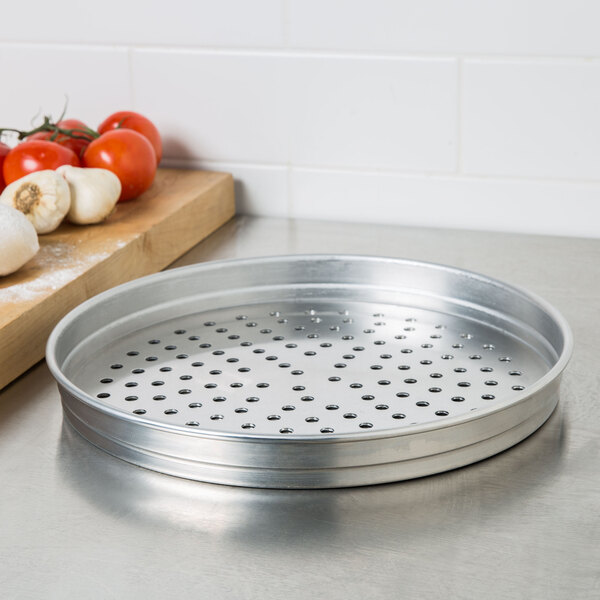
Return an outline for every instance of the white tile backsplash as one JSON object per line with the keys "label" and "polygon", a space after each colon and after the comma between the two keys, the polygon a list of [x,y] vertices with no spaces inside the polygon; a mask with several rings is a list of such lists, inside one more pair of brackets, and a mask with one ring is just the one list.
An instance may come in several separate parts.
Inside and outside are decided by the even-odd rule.
{"label": "white tile backsplash", "polygon": [[600,3],[593,0],[370,0],[224,0],[220,1],[149,0],[143,4],[106,0],[99,9],[69,0],[57,0],[51,4],[13,3],[5,8],[0,43],[0,65],[4,90],[0,107],[0,125],[25,128],[38,111],[58,115],[68,94],[69,116],[82,118],[94,127],[111,111],[133,108],[153,118],[164,136],[165,164],[226,170],[235,174],[239,212],[252,214],[546,233],[599,237],[600,175]]}
{"label": "white tile backsplash", "polygon": [[59,118],[68,96],[68,116],[79,118],[92,127],[96,127],[105,117],[117,110],[132,106],[127,50],[123,48],[84,48],[69,46],[21,45],[0,45],[0,68],[3,90],[0,105],[0,126],[29,129],[33,117],[38,116],[35,124],[41,123],[41,116],[49,113]]}
{"label": "white tile backsplash", "polygon": [[457,228],[595,237],[600,237],[600,184],[578,184],[447,177],[428,177],[391,174],[320,171],[308,169],[292,169],[291,184],[293,192],[292,216],[296,218],[315,218],[353,222],[364,222],[447,228]]}
{"label": "white tile backsplash", "polygon": [[462,77],[463,84],[462,123],[462,163],[466,173],[472,173],[530,177],[600,179],[600,61],[574,64],[570,62],[512,61],[493,62],[476,60],[465,62]]}
{"label": "white tile backsplash", "polygon": [[54,3],[46,2],[11,2],[3,6],[1,41],[74,42],[79,43],[176,46],[211,46],[234,47],[247,46],[270,47],[281,46],[284,40],[283,5],[282,0],[192,0],[145,0],[141,2],[117,0],[103,0],[100,5],[87,5],[79,0],[58,0]]}
{"label": "white tile backsplash", "polygon": [[165,135],[165,156],[172,157],[231,162],[239,161],[285,163],[288,159],[289,102],[288,95],[289,68],[286,60],[281,57],[266,55],[230,54],[189,51],[135,50],[132,59],[136,110],[151,116]]}
{"label": "white tile backsplash", "polygon": [[266,215],[274,217],[289,217],[288,167],[279,166],[268,166],[247,164],[207,161],[172,159],[164,159],[162,165],[172,167],[194,169],[202,169],[232,173],[234,178],[235,186],[236,208],[239,213],[250,215]]}
{"label": "white tile backsplash", "polygon": [[294,92],[290,95],[291,142],[291,159],[294,164],[337,167],[344,166],[425,171],[453,171],[456,165],[457,91],[456,64],[454,60],[432,60],[328,58],[288,59],[292,75],[290,84]]}
{"label": "white tile backsplash", "polygon": [[592,0],[368,0],[289,0],[290,45],[297,48],[415,54],[488,54],[570,56],[596,56],[600,54],[600,38],[597,31],[600,18],[600,3]]}

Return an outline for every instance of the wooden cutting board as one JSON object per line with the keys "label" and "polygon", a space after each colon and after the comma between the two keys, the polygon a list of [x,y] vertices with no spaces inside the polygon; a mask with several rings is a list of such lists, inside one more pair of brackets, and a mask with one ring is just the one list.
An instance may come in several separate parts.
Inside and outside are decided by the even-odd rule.
{"label": "wooden cutting board", "polygon": [[16,273],[0,278],[0,389],[44,357],[46,340],[54,326],[65,314],[85,300],[116,285],[161,270],[230,219],[235,213],[233,181],[231,174],[171,169],[159,169],[153,187],[136,200],[118,205],[114,213],[103,224],[80,226],[64,223],[54,232],[40,237],[40,252]]}

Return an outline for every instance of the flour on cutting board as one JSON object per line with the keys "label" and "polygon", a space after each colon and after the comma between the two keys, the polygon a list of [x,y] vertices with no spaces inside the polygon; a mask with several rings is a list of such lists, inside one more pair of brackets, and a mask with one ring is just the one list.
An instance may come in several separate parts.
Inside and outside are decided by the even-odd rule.
{"label": "flour on cutting board", "polygon": [[42,244],[38,253],[33,260],[40,271],[38,276],[30,280],[0,289],[0,302],[14,303],[31,301],[59,289],[102,260],[106,258],[116,250],[126,245],[126,241],[117,241],[110,244],[111,248],[82,256],[77,256],[75,250],[77,246],[73,244],[58,242]]}

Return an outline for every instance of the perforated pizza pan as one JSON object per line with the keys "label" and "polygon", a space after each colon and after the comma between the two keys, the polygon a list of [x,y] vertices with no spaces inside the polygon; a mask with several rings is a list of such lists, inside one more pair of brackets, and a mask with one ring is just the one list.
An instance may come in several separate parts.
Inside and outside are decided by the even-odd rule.
{"label": "perforated pizza pan", "polygon": [[144,467],[177,476],[211,482],[255,487],[310,488],[364,485],[418,477],[462,466],[495,454],[525,438],[545,422],[558,402],[559,378],[572,352],[570,328],[556,310],[535,295],[481,275],[440,265],[377,257],[307,255],[215,262],[178,269],[140,279],[91,298],[67,315],[54,330],[47,345],[47,361],[60,389],[66,419],[90,442],[118,457]]}

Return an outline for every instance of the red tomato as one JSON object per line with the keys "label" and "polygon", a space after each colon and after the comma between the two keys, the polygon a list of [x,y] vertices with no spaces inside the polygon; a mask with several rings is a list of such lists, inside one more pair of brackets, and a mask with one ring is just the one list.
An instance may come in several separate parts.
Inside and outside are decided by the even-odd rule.
{"label": "red tomato", "polygon": [[155,151],[157,165],[162,157],[162,143],[160,134],[157,128],[150,120],[138,113],[130,111],[121,111],[113,114],[103,121],[98,128],[98,132],[102,134],[113,129],[123,128],[124,129],[130,129],[138,132],[145,136],[151,143]]}
{"label": "red tomato", "polygon": [[47,169],[53,170],[63,165],[80,166],[80,161],[73,151],[54,142],[39,140],[19,144],[8,153],[4,161],[3,168],[4,179],[7,185],[20,178],[30,173]]}
{"label": "red tomato", "polygon": [[126,201],[136,197],[149,188],[153,182],[156,171],[156,154],[149,140],[141,134],[130,129],[119,129],[106,132],[90,144],[83,155],[83,163],[85,167],[102,168],[109,170],[116,174],[122,185],[122,191],[119,201]]}
{"label": "red tomato", "polygon": [[[74,138],[58,133],[53,141],[72,150],[80,158],[89,144],[94,138],[90,136],[85,139]],[[64,129],[87,129],[87,127],[82,121],[75,119],[67,119],[58,122],[57,127]],[[49,140],[54,134],[54,132],[39,132],[27,137],[25,141],[36,140]],[[76,135],[81,136],[86,134],[75,132]]]}
{"label": "red tomato", "polygon": [[0,142],[0,192],[6,187],[6,183],[5,183],[2,170],[3,170],[3,165],[6,155],[10,152],[10,147],[5,144]]}

